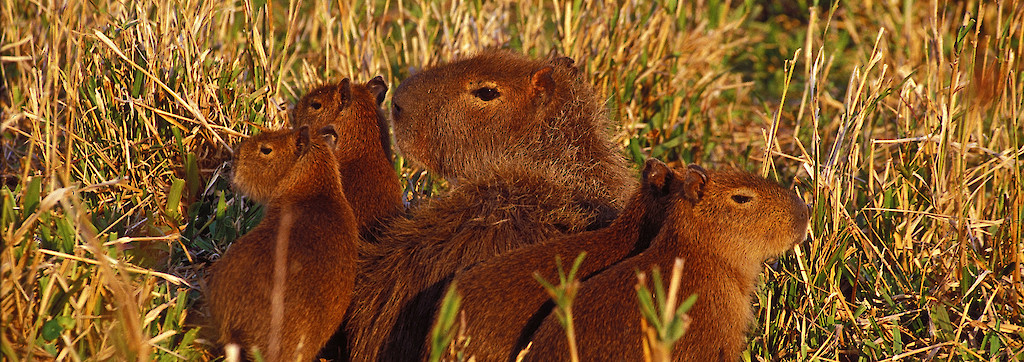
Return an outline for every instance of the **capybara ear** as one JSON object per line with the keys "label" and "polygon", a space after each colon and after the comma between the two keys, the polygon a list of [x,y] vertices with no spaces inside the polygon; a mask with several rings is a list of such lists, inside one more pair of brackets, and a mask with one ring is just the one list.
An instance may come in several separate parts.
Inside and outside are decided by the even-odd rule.
{"label": "capybara ear", "polygon": [[532,87],[533,85],[532,93],[534,97],[542,95],[546,98],[549,98],[555,87],[555,82],[552,76],[553,68],[551,65],[547,65],[536,71],[532,77]]}
{"label": "capybara ear", "polygon": [[338,108],[339,110],[347,108],[351,100],[351,84],[349,79],[345,78],[338,84],[337,99],[339,106]]}
{"label": "capybara ear", "polygon": [[309,145],[310,141],[309,129],[308,125],[302,125],[296,132],[296,149],[295,151],[297,155],[304,153]]}
{"label": "capybara ear", "polygon": [[562,56],[564,57],[559,57],[555,58],[550,62],[555,65],[561,66],[575,70],[575,62],[572,58]]}
{"label": "capybara ear", "polygon": [[562,67],[568,70],[572,76],[579,76],[579,69],[585,64],[582,62],[578,64],[571,58],[567,57],[558,57],[551,60],[551,64],[557,66]]}
{"label": "capybara ear", "polygon": [[659,160],[652,158],[646,161],[642,174],[644,184],[650,185],[651,189],[659,193],[667,193],[670,188],[674,178],[673,173],[666,164]]}
{"label": "capybara ear", "polygon": [[365,84],[370,92],[375,98],[378,107],[384,100],[388,87],[386,83],[382,77],[378,75]]}
{"label": "capybara ear", "polygon": [[701,167],[695,164],[691,164],[687,166],[683,186],[683,192],[685,197],[693,201],[700,200],[703,196],[703,191],[708,179],[706,171]]}

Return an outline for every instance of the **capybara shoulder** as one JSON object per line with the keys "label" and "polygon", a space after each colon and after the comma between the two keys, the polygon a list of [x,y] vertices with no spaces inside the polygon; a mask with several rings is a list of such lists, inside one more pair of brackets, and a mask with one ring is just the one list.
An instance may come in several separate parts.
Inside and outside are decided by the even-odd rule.
{"label": "capybara shoulder", "polygon": [[[574,323],[581,359],[633,360],[642,358],[641,316],[636,298],[637,271],[649,271],[656,266],[663,271],[670,270],[675,257],[684,258],[684,266],[680,289],[680,299],[696,293],[698,299],[688,313],[691,319],[689,329],[672,350],[674,361],[737,361],[745,345],[744,340],[751,318],[751,296],[764,261],[781,254],[805,238],[809,212],[807,207],[795,193],[760,177],[739,171],[711,171],[677,192],[663,228],[648,249],[583,282],[573,305]],[[548,315],[536,332],[526,360],[550,360],[568,356],[565,333],[553,315]]]}
{"label": "capybara shoulder", "polygon": [[561,237],[515,250],[507,254],[500,255],[457,275],[458,292],[462,295],[462,309],[467,325],[464,333],[473,340],[463,352],[482,360],[507,360],[513,357],[525,340],[550,309],[543,307],[550,297],[533,276],[534,271],[548,279],[557,276],[554,261],[557,255],[568,262],[581,253],[587,253],[577,274],[581,280],[585,280],[616,263],[647,248],[653,238],[661,230],[672,191],[682,181],[662,162],[652,159],[645,164],[640,185],[629,200],[621,214],[606,228]]}

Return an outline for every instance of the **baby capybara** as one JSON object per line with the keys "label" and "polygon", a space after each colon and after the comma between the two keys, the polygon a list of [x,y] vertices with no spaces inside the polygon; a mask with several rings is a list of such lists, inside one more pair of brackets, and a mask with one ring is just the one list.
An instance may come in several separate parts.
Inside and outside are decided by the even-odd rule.
{"label": "baby capybara", "polygon": [[[639,360],[643,358],[641,320],[636,291],[637,271],[649,271],[656,265],[663,271],[669,271],[676,256],[685,259],[680,288],[680,300],[692,294],[697,294],[696,303],[689,312],[691,323],[685,335],[675,344],[672,354],[675,361],[738,361],[745,344],[745,335],[752,318],[751,301],[757,278],[766,259],[780,255],[805,238],[809,212],[807,207],[794,192],[755,175],[734,171],[712,171],[706,173],[706,181],[688,185],[675,194],[665,224],[648,249],[583,282],[572,307],[577,342],[581,360]],[[533,345],[525,360],[566,360],[569,356],[564,329],[550,313],[533,336]]]}
{"label": "baby capybara", "polygon": [[[263,220],[253,229],[234,242],[222,258],[213,265],[207,289],[208,304],[221,344],[237,344],[251,352],[257,350],[269,361],[310,360],[341,323],[350,299],[355,277],[358,236],[356,220],[343,192],[334,153],[336,133],[330,125],[311,136],[309,127],[303,126],[296,130],[271,131],[250,138],[238,146],[233,183],[244,195],[272,188]],[[274,283],[277,270],[284,273],[279,308],[279,330],[274,330]],[[270,348],[276,343],[279,349]]]}
{"label": "baby capybara", "polygon": [[382,224],[404,211],[401,196],[401,186],[391,160],[391,145],[386,119],[380,109],[388,88],[382,77],[378,76],[363,84],[353,83],[348,79],[315,87],[298,100],[290,115],[293,129],[305,125],[315,130],[331,124],[338,133],[338,149],[335,153],[345,195],[353,209],[363,238],[374,239]]}

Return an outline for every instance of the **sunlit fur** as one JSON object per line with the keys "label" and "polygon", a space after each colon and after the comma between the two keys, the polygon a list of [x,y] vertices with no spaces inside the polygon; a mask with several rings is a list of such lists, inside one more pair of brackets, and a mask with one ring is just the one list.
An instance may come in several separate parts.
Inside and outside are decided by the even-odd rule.
{"label": "sunlit fur", "polygon": [[562,237],[525,247],[495,258],[460,273],[456,279],[463,306],[461,312],[465,314],[466,325],[465,334],[471,337],[472,341],[463,352],[480,360],[509,360],[528,339],[539,323],[550,310],[549,295],[533,277],[535,270],[549,280],[557,280],[554,259],[560,255],[566,269],[580,252],[587,252],[578,272],[579,279],[585,280],[616,263],[647,248],[661,228],[672,197],[672,190],[680,188],[685,179],[680,179],[662,162],[653,159],[646,162],[641,183],[618,218],[606,228]]}
{"label": "sunlit fur", "polygon": [[[350,299],[355,277],[358,236],[356,220],[343,192],[331,144],[304,128],[299,131],[288,130],[268,132],[244,141],[238,148],[238,157],[234,181],[241,191],[262,190],[268,185],[275,185],[269,195],[259,195],[267,203],[264,219],[256,227],[234,242],[222,258],[213,265],[206,292],[210,310],[219,335],[219,344],[239,344],[248,350],[257,349],[270,361],[310,360],[341,323]],[[287,261],[282,324],[280,335],[271,335],[271,300],[273,288],[276,242],[281,234],[287,235]],[[280,342],[280,353],[276,356],[268,355],[271,338]],[[292,221],[288,230],[280,230],[286,213]],[[262,150],[272,150],[265,155]]]}
{"label": "sunlit fur", "polygon": [[291,120],[294,128],[307,124],[313,131],[332,124],[338,135],[338,148],[335,152],[345,194],[352,207],[363,235],[372,239],[383,222],[401,213],[404,209],[401,199],[401,186],[391,160],[391,146],[386,117],[379,108],[388,87],[379,76],[364,84],[351,83],[348,79],[315,87],[299,100],[292,111]]}
{"label": "sunlit fur", "polygon": [[[649,272],[655,265],[666,275],[676,257],[684,258],[679,298],[697,294],[696,303],[689,312],[693,323],[672,352],[675,361],[737,361],[745,345],[745,335],[752,318],[751,296],[764,261],[781,254],[806,237],[809,210],[795,193],[761,177],[738,171],[707,172],[707,183],[686,185],[676,194],[664,226],[649,249],[620,263],[583,283],[573,305],[573,312],[577,343],[581,360],[642,360],[641,319],[635,290],[637,270]],[[553,315],[548,315],[536,333],[527,360],[566,360],[568,356],[565,332]]]}
{"label": "sunlit fur", "polygon": [[[608,126],[600,98],[567,59],[534,60],[505,51],[494,51],[422,71],[400,83],[393,98],[393,119],[397,141],[405,156],[448,178],[455,186],[448,195],[436,198],[411,211],[410,219],[400,219],[388,225],[375,250],[368,250],[364,256],[350,319],[346,326],[354,360],[403,360],[418,355],[429,328],[435,305],[454,273],[498,254],[554,237],[607,225],[618,214],[635,182],[621,155],[609,141]],[[501,95],[486,102],[472,93],[482,86],[495,87]]]}

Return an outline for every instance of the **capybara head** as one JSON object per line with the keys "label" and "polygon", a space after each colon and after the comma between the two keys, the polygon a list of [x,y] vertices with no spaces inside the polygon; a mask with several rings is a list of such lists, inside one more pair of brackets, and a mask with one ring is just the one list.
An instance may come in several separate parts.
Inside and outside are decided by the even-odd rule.
{"label": "capybara head", "polygon": [[384,99],[388,88],[382,77],[377,76],[365,84],[354,84],[347,78],[335,83],[327,84],[316,87],[311,90],[297,102],[291,113],[291,121],[294,129],[304,125],[317,130],[328,125],[333,125],[338,134],[338,145],[339,149],[336,153],[340,163],[350,161],[364,157],[366,152],[379,152],[382,147],[386,157],[390,158],[390,139],[387,133],[387,123],[379,108]]}
{"label": "capybara head", "polygon": [[437,66],[411,76],[399,85],[392,100],[392,115],[398,145],[404,156],[447,178],[453,178],[486,171],[487,164],[516,153],[548,153],[548,159],[573,147],[588,148],[605,141],[591,141],[591,135],[606,125],[599,124],[603,114],[590,86],[581,80],[576,69],[569,58],[536,60],[506,51],[488,51],[473,57]]}
{"label": "capybara head", "polygon": [[[266,204],[272,199],[277,189],[281,185],[291,168],[295,166],[300,156],[308,150],[314,142],[310,137],[309,126],[300,126],[298,130],[286,129],[264,132],[243,141],[237,148],[234,161],[232,182],[236,189],[257,202]],[[337,139],[337,134],[333,126],[325,126],[317,131],[317,135],[324,138],[328,146],[333,148]]]}
{"label": "capybara head", "polygon": [[[753,261],[753,265],[759,268],[761,261],[781,254],[806,238],[809,213],[808,207],[794,192],[766,179],[746,172],[734,171],[705,171],[688,174],[701,176],[700,182],[688,182],[680,197],[692,204],[692,209],[682,208],[683,213],[677,215],[679,224],[689,224],[691,229],[714,236],[721,241],[713,249]],[[696,166],[691,165],[689,170],[694,170]],[[698,242],[703,239],[698,235]]]}

